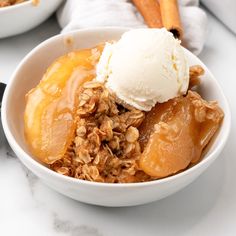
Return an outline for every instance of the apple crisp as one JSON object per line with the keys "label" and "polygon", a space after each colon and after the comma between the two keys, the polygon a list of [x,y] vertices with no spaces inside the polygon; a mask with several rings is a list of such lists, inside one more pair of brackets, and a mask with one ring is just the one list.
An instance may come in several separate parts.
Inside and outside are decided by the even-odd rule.
{"label": "apple crisp", "polygon": [[25,127],[25,136],[32,154],[51,169],[60,174],[87,181],[110,183],[128,183],[149,181],[162,178],[176,174],[199,162],[202,156],[202,152],[219,128],[224,115],[217,103],[206,101],[196,92],[190,90],[196,88],[200,83],[199,77],[204,74],[204,69],[197,65],[190,67],[189,75],[190,79],[188,91],[183,95],[174,98],[162,103],[157,103],[150,111],[145,112],[128,105],[120,99],[102,83],[96,80],[96,66],[100,57],[103,47],[99,47],[72,52],[57,59],[48,69],[40,83],[26,95],[26,107],[24,115]]}

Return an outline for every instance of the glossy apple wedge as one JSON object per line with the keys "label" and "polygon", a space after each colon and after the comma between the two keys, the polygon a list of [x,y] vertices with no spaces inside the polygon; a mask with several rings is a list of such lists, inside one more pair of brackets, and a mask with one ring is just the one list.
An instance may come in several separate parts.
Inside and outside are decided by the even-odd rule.
{"label": "glossy apple wedge", "polygon": [[199,161],[201,157],[202,151],[204,149],[218,129],[223,118],[223,112],[215,102],[207,102],[200,97],[200,95],[195,92],[189,91],[187,96],[176,98],[162,104],[158,104],[149,112],[140,128],[140,139],[141,145],[144,151],[141,156],[139,164],[141,169],[150,176],[161,178],[174,174],[188,167],[189,163],[195,163]]}
{"label": "glossy apple wedge", "polygon": [[81,84],[94,78],[95,74],[94,67],[98,60],[103,47],[98,47],[93,49],[87,49],[70,53],[57,59],[48,69],[39,84],[26,95],[26,106],[24,115],[25,133],[25,137],[33,154],[43,163],[50,164],[61,158],[63,156],[74,137],[75,133],[75,122],[76,106],[78,102],[77,92]]}

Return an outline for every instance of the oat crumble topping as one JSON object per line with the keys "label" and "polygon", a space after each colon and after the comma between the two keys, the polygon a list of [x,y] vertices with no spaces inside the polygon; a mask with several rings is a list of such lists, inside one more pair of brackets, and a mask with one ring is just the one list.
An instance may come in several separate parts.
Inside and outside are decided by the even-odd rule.
{"label": "oat crumble topping", "polygon": [[139,157],[141,153],[140,145],[138,140],[139,134],[138,128],[144,119],[145,113],[139,110],[132,108],[126,108],[118,103],[114,95],[112,95],[104,85],[95,81],[84,83],[79,92],[79,102],[77,112],[77,127],[74,141],[68,149],[63,158],[57,161],[50,166],[52,169],[61,174],[85,180],[100,182],[118,183],[147,181],[151,178],[140,170],[137,163]]}

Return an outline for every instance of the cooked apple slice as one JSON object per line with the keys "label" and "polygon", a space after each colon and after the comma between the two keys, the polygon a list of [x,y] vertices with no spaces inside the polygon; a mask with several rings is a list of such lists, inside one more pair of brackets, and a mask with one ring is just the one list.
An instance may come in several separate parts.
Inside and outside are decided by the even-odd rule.
{"label": "cooked apple slice", "polygon": [[163,104],[158,104],[149,112],[140,128],[140,140],[143,151],[139,164],[142,170],[149,175],[158,178],[162,178],[173,174],[186,168],[190,163],[199,161],[201,156],[202,151],[209,142],[217,130],[223,118],[223,112],[217,105],[215,102],[206,102],[195,92],[189,91],[187,96],[173,99]]}
{"label": "cooked apple slice", "polygon": [[78,101],[77,91],[81,84],[94,78],[94,66],[97,62],[103,47],[99,47],[95,49],[88,49],[70,53],[57,59],[48,69],[39,84],[26,95],[26,106],[24,115],[25,131],[25,137],[33,154],[44,163],[50,164],[61,158],[70,144],[74,136],[75,130],[75,121],[76,105]]}

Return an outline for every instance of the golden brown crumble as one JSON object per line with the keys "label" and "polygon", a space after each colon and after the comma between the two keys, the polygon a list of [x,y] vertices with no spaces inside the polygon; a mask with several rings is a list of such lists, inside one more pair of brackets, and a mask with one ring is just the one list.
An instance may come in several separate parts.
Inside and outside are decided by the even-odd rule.
{"label": "golden brown crumble", "polygon": [[104,85],[95,81],[91,81],[84,84],[79,92],[79,102],[77,112],[77,123],[76,136],[72,144],[63,158],[50,165],[52,169],[61,174],[81,179],[99,182],[119,183],[128,182],[135,182],[146,181],[150,178],[139,169],[137,162],[141,152],[140,145],[138,140],[139,134],[138,128],[145,116],[144,112],[138,110],[133,108],[129,109],[125,108],[117,103],[115,96],[112,95]]}
{"label": "golden brown crumble", "polygon": [[190,89],[196,86],[200,85],[200,78],[198,78],[204,74],[204,69],[199,65],[193,65],[195,66],[191,66],[189,72],[190,78],[189,85],[189,89]]}

